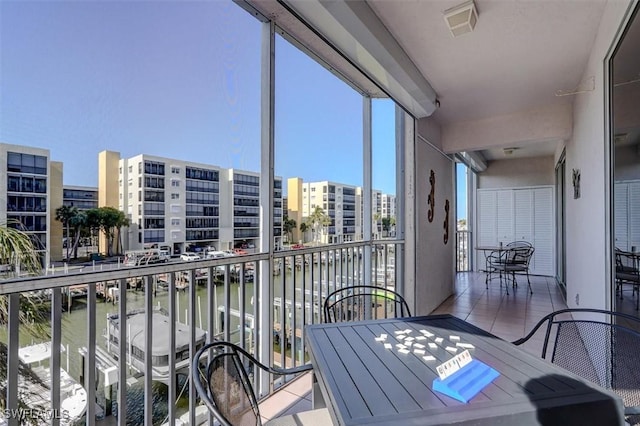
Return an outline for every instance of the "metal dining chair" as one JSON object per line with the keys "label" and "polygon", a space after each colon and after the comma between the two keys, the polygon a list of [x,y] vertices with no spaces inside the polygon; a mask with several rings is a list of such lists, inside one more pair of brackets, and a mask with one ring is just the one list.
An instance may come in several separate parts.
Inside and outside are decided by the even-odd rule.
{"label": "metal dining chair", "polygon": [[398,292],[381,287],[360,285],[339,288],[328,295],[324,302],[324,322],[329,323],[351,321],[357,321],[369,319],[396,318],[412,316],[409,307],[405,299]]}
{"label": "metal dining chair", "polygon": [[[513,287],[517,286],[516,274],[524,274],[527,278],[528,288],[531,294],[533,294],[532,288],[530,282],[529,273],[530,263],[535,250],[533,246],[525,242],[518,241],[506,246],[509,249],[501,253],[500,257],[491,263],[493,270],[500,274],[500,282],[502,286],[502,278],[505,277],[505,279],[511,278],[511,282]],[[508,283],[505,282],[506,293],[509,294]]]}
{"label": "metal dining chair", "polygon": [[[230,342],[218,341],[208,344],[198,350],[192,362],[191,375],[198,395],[221,426],[259,426],[263,424],[259,409],[258,401],[252,382],[259,369],[275,375],[291,375],[298,374],[312,370],[312,366],[308,364],[294,368],[284,369],[264,365],[244,349]],[[265,423],[265,426],[320,426],[333,425],[327,409],[317,409],[277,418]]]}
{"label": "metal dining chair", "polygon": [[540,331],[544,331],[544,338],[542,342],[541,357],[583,378],[613,391],[621,397],[625,406],[625,416],[636,416],[630,423],[635,424],[640,420],[640,378],[637,372],[640,361],[640,318],[622,313],[596,309],[574,308],[556,311],[543,317],[526,336],[513,342],[514,345],[522,345],[529,341]]}
{"label": "metal dining chair", "polygon": [[[640,260],[640,254],[633,252],[626,252],[616,248],[615,253],[615,269],[616,273],[615,277],[616,285],[616,294],[623,300],[623,291],[625,285],[632,285],[632,294],[635,295],[639,292],[640,286],[640,270],[638,264]],[[640,298],[640,293],[636,297],[636,310],[639,310]]]}

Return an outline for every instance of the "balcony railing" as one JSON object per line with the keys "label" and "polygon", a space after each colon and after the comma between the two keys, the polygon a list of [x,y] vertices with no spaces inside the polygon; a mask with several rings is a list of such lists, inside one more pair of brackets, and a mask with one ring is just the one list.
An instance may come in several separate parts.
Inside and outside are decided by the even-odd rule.
{"label": "balcony railing", "polygon": [[[20,400],[26,398],[24,380],[19,377],[19,347],[32,337],[20,332],[19,314],[25,293],[38,298],[50,307],[49,336],[37,339],[51,343],[52,357],[45,363],[49,387],[40,398],[43,412],[64,414],[66,372],[82,384],[86,393],[86,424],[94,424],[96,419],[112,415],[119,424],[174,424],[181,417],[196,425],[196,416],[208,415],[202,407],[198,408],[194,385],[190,382],[188,362],[205,340],[222,339],[239,344],[255,354],[268,364],[292,367],[308,362],[303,326],[322,321],[322,306],[327,295],[336,288],[361,284],[375,285],[395,289],[399,276],[396,268],[403,241],[386,241],[372,243],[359,242],[190,262],[178,262],[130,268],[117,263],[87,266],[76,271],[64,270],[46,276],[4,280],[0,286],[0,294],[8,299],[8,322],[6,335],[0,330],[0,340],[7,342],[6,408],[18,410]],[[256,375],[254,387],[265,398],[287,379]],[[0,423],[19,424],[18,417],[9,416]],[[166,388],[152,382],[162,382]]]}
{"label": "balcony railing", "polygon": [[471,267],[469,259],[471,254],[469,245],[470,241],[470,231],[464,230],[456,230],[456,262],[457,272],[467,272],[471,270],[470,267]]}

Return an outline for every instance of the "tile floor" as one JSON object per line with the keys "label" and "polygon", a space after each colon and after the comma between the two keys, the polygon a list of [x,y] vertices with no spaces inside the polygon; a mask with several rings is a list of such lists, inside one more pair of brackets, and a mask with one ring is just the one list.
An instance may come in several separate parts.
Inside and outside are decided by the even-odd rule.
{"label": "tile floor", "polygon": [[[528,291],[526,277],[517,277],[518,286],[514,289],[509,283],[509,295],[506,294],[504,287],[500,287],[498,278],[491,281],[487,289],[485,283],[485,277],[483,273],[468,272],[456,274],[456,292],[431,313],[435,314],[448,313],[458,317],[508,341],[513,341],[525,336],[537,323],[545,315],[554,311],[567,308],[563,295],[553,277],[531,276],[531,282],[532,294]],[[539,356],[543,337],[541,333],[537,333],[523,347]]]}
{"label": "tile floor", "polygon": [[[543,316],[549,313],[567,307],[562,294],[553,277],[531,276],[532,295],[528,290],[525,277],[518,277],[519,286],[515,288],[509,287],[509,296],[496,278],[489,285],[489,289],[485,285],[485,277],[484,273],[467,272],[457,274],[454,294],[442,303],[432,314],[451,314],[471,323],[506,340],[512,341],[525,336]],[[290,414],[311,409],[311,375],[309,372],[262,402],[260,406],[261,414],[265,420],[282,415]],[[542,344],[542,333],[536,333],[529,342],[523,345],[524,349],[540,356]]]}

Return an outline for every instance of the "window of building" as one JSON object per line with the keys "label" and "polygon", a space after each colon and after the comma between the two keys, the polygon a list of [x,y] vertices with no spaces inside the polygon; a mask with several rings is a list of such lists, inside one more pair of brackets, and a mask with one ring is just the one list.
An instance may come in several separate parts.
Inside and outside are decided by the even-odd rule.
{"label": "window of building", "polygon": [[14,172],[47,175],[47,157],[29,154],[11,152],[7,152],[7,171]]}

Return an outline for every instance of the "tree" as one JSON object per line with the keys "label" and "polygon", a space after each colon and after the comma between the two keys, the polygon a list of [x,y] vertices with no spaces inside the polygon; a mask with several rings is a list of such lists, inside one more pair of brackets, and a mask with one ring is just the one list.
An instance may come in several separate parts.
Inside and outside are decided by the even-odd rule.
{"label": "tree", "polygon": [[14,276],[18,275],[23,271],[30,274],[40,275],[42,268],[34,243],[30,236],[21,230],[22,224],[15,220],[9,220],[4,223],[0,223],[0,264],[7,265],[12,265],[11,271]]}
{"label": "tree", "polygon": [[302,240],[304,244],[305,239],[305,235],[309,228],[306,222],[302,222],[299,226],[302,236]]}
{"label": "tree", "polygon": [[291,242],[292,238],[292,234],[293,230],[297,227],[297,223],[294,219],[290,219],[288,216],[284,216],[283,223],[283,230],[287,236],[287,242]]}
{"label": "tree", "polygon": [[392,226],[392,218],[390,217],[384,217],[386,218],[382,218],[382,227],[384,232],[385,232],[387,236]]}
{"label": "tree", "polygon": [[374,213],[372,217],[373,222],[372,225],[372,230],[374,239],[378,238],[379,230],[379,225],[381,218],[382,217],[380,213]]}
{"label": "tree", "polygon": [[[30,236],[19,229],[21,225],[18,221],[9,221],[0,224],[0,263],[4,264],[13,265],[12,274],[16,276],[24,272],[35,275],[41,275],[42,267],[34,243]],[[47,319],[47,311],[43,309],[42,305],[39,300],[29,293],[22,293],[20,297],[20,306],[19,319],[21,328],[34,336],[41,337],[49,335],[43,324]],[[7,357],[8,349],[6,344],[0,342],[0,411],[6,409],[6,401]],[[33,385],[48,389],[47,385],[34,373],[28,365],[19,361],[18,370],[22,379]],[[0,296],[0,324],[8,324],[8,296]],[[24,400],[19,399],[18,403],[21,410],[30,408]],[[25,419],[32,424],[38,424],[40,419],[33,417]]]}
{"label": "tree", "polygon": [[78,211],[76,215],[71,219],[71,225],[74,230],[74,236],[73,247],[74,259],[77,259],[78,255],[78,250],[79,242],[82,236],[87,232],[87,228],[88,220],[86,212],[82,211]]}
{"label": "tree", "polygon": [[107,256],[112,256],[114,242],[117,241],[116,251],[120,251],[122,246],[120,239],[120,231],[123,226],[130,226],[130,221],[123,212],[112,207],[100,207],[96,209],[91,209],[87,211],[87,224],[92,227],[100,230],[107,238],[107,248],[106,252]]}
{"label": "tree", "polygon": [[67,261],[69,260],[70,242],[71,242],[70,227],[71,222],[78,213],[78,209],[76,207],[64,205],[56,209],[55,214],[55,220],[60,222],[65,226],[66,236],[66,257]]}
{"label": "tree", "polygon": [[315,242],[320,242],[320,237],[321,231],[325,230],[326,226],[331,225],[331,219],[324,211],[320,206],[316,206],[312,214],[306,218],[307,225],[312,231]]}

